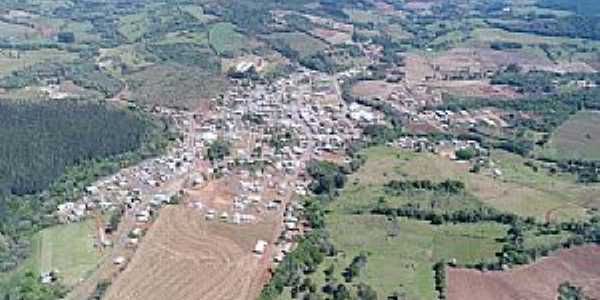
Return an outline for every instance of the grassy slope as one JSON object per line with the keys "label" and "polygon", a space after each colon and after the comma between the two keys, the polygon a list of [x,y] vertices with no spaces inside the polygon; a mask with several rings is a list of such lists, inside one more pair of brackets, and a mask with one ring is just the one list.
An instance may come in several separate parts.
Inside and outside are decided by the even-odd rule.
{"label": "grassy slope", "polygon": [[219,54],[226,52],[237,54],[241,51],[248,42],[245,36],[237,32],[234,25],[230,23],[221,22],[216,24],[212,25],[209,31],[209,40],[211,45],[215,51]]}
{"label": "grassy slope", "polygon": [[494,240],[503,236],[506,229],[496,224],[454,225],[433,226],[425,222],[403,219],[399,219],[397,236],[391,238],[388,234],[393,223],[382,216],[337,214],[333,213],[327,217],[327,225],[335,245],[345,253],[339,271],[350,264],[351,259],[362,251],[369,252],[368,264],[366,268],[357,281],[363,281],[377,290],[380,297],[389,296],[395,291],[406,293],[409,299],[434,299],[432,265],[441,259],[450,259],[455,258],[459,264],[475,263],[492,256],[501,249],[501,244]]}
{"label": "grassy slope", "polygon": [[600,113],[596,112],[580,112],[572,117],[554,132],[548,144],[541,151],[541,155],[552,158],[559,159],[573,159],[596,160],[600,160],[600,128],[597,123],[600,122]]}
{"label": "grassy slope", "polygon": [[327,44],[304,33],[298,32],[282,32],[280,33],[274,33],[267,36],[268,39],[280,39],[282,40],[299,53],[301,57],[307,57],[327,48]]}
{"label": "grassy slope", "polygon": [[93,245],[94,237],[94,223],[92,219],[84,222],[70,224],[51,227],[40,232],[34,237],[36,241],[33,253],[33,264],[37,272],[44,272],[58,269],[65,284],[70,286],[76,284],[80,279],[84,278],[89,271],[93,270],[101,257],[97,252]]}

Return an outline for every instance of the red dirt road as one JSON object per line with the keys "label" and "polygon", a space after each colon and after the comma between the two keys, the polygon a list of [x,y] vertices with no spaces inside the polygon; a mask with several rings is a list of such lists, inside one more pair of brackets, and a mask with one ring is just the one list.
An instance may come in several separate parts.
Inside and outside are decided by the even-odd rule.
{"label": "red dirt road", "polygon": [[560,251],[529,266],[517,268],[506,272],[482,272],[474,270],[449,268],[448,273],[448,300],[548,300],[557,298],[556,290],[563,281],[569,281],[574,285],[583,287],[585,295],[593,299],[600,298],[600,246],[590,245]]}

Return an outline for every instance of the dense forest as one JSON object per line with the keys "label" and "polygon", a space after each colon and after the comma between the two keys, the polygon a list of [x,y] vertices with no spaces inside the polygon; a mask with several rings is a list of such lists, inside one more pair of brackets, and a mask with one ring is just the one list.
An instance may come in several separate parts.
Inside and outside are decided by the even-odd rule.
{"label": "dense forest", "polygon": [[117,109],[104,104],[80,102],[19,103],[5,101],[0,103],[0,230],[3,238],[0,247],[0,270],[4,271],[12,269],[18,261],[28,255],[30,246],[28,236],[40,228],[51,224],[55,221],[47,215],[56,209],[56,205],[77,196],[73,191],[82,189],[84,185],[98,177],[118,170],[119,166],[118,159],[135,161],[158,151],[164,147],[165,141],[157,140],[158,127],[136,113]]}
{"label": "dense forest", "polygon": [[66,167],[84,161],[112,155],[133,150],[139,147],[145,133],[145,124],[135,116],[123,111],[114,110],[98,104],[74,104],[58,102],[50,104],[20,104],[0,103],[0,172],[1,176],[0,187],[4,193],[23,194],[38,192],[48,187],[52,180],[61,175]]}

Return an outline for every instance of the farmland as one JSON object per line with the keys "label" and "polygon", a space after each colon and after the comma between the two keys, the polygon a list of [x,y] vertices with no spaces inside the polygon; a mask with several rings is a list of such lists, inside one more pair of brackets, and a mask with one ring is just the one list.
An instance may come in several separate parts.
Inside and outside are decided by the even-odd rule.
{"label": "farmland", "polygon": [[296,32],[289,33],[274,33],[266,37],[268,40],[277,42],[282,43],[299,54],[300,57],[307,57],[311,55],[315,54],[319,51],[324,49],[328,46],[323,42],[308,35],[304,33]]}
{"label": "farmland", "polygon": [[515,269],[508,272],[494,272],[482,273],[474,270],[454,269],[449,269],[449,292],[448,299],[453,300],[464,299],[468,297],[477,297],[477,299],[515,299],[519,298],[536,299],[548,299],[556,297],[556,289],[562,282],[569,281],[579,286],[583,286],[587,297],[598,297],[600,289],[597,280],[599,275],[595,267],[600,261],[600,255],[598,246],[585,246],[580,248],[563,250],[530,266]]}
{"label": "farmland", "polygon": [[[436,297],[434,286],[433,266],[441,260],[452,261],[454,265],[471,266],[494,260],[506,245],[507,226],[491,222],[483,222],[470,224],[450,223],[438,225],[409,218],[368,214],[378,207],[396,208],[408,206],[427,207],[444,212],[489,206],[508,212],[535,217],[541,221],[546,217],[556,221],[585,217],[587,199],[585,195],[598,193],[593,188],[579,186],[568,176],[552,176],[530,170],[514,155],[504,152],[495,152],[490,156],[504,173],[502,180],[494,178],[490,175],[469,173],[467,164],[451,161],[442,156],[399,150],[387,147],[372,147],[363,152],[366,162],[358,171],[348,177],[347,184],[327,206],[328,212],[325,220],[330,239],[339,253],[335,256],[326,258],[316,271],[306,276],[318,286],[326,286],[332,282],[348,282],[343,271],[362,253],[366,253],[366,264],[357,276],[351,279],[354,284],[366,284],[375,290],[378,295],[402,295],[408,299],[430,299]],[[436,192],[408,192],[404,194],[391,194],[386,183],[395,181],[424,180],[439,182],[450,178],[457,179],[466,183],[466,193],[454,196]],[[561,243],[570,238],[568,233],[543,234],[529,229],[523,237],[525,247],[532,248]],[[290,290],[285,290],[282,299],[288,299]],[[591,190],[568,194],[578,188]],[[523,196],[528,202],[535,201],[535,205],[522,203]],[[511,190],[519,190],[518,194],[511,195]],[[466,296],[453,296],[459,299]]]}
{"label": "farmland", "polygon": [[[599,187],[578,185],[573,178],[566,176],[562,177],[552,176],[541,171],[535,172],[523,165],[523,159],[519,163],[519,158],[504,152],[498,152],[491,155],[505,175],[502,180],[495,179],[489,174],[474,174],[469,171],[469,165],[453,162],[443,157],[425,154],[418,155],[390,149],[380,148],[375,148],[367,152],[367,163],[358,174],[353,175],[349,180],[350,184],[348,188],[347,200],[334,204],[345,210],[367,206],[376,202],[378,197],[383,194],[383,188],[376,185],[389,180],[406,178],[417,179],[430,179],[436,181],[441,181],[450,178],[459,179],[466,183],[467,190],[479,200],[463,200],[459,202],[453,201],[458,207],[473,206],[484,204],[506,211],[543,219],[548,211],[553,210],[557,218],[565,220],[575,217],[581,217],[586,215],[586,205],[593,207],[591,195],[597,193]],[[390,203],[402,204],[410,201],[402,196],[389,198]],[[380,167],[385,160],[385,168]]]}
{"label": "farmland", "polygon": [[209,32],[209,37],[210,43],[213,49],[220,55],[235,56],[239,55],[239,53],[249,42],[244,35],[237,32],[235,26],[229,23],[216,23],[211,26]]}
{"label": "farmland", "polygon": [[591,111],[589,112],[580,112],[572,117],[554,132],[548,144],[543,147],[540,154],[548,158],[561,159],[600,160],[600,145],[596,137],[600,134],[598,123],[600,120],[600,113]]}
{"label": "farmland", "polygon": [[[565,279],[593,294],[597,275],[581,262],[596,264],[594,243],[600,243],[600,144],[596,143],[600,88],[600,45],[598,5],[585,0],[585,8],[565,0],[355,1],[200,0],[196,1],[137,0],[7,0],[0,3],[0,111],[0,141],[0,236],[0,299],[65,299],[88,299],[369,299],[469,299],[471,295],[491,296],[470,286],[471,281],[512,298],[551,298]],[[104,228],[103,253],[93,248],[95,225]],[[111,212],[110,221],[94,224],[94,216]],[[57,278],[39,275],[52,269],[60,272]],[[531,276],[533,288],[520,283]],[[547,277],[554,271],[567,275]]]}
{"label": "farmland", "polygon": [[[468,225],[447,225],[436,227],[424,222],[400,219],[397,225],[381,216],[354,216],[333,213],[327,220],[333,243],[343,252],[342,256],[331,260],[340,271],[350,263],[350,259],[358,255],[363,251],[369,253],[367,265],[357,280],[365,282],[375,289],[379,295],[390,295],[394,292],[400,292],[410,299],[431,299],[435,297],[433,285],[432,266],[441,259],[456,259],[459,264],[470,264],[494,256],[501,248],[501,244],[494,240],[503,237],[505,229],[494,224]],[[328,268],[329,260],[322,264]]]}
{"label": "farmland", "polygon": [[183,207],[169,207],[162,210],[158,221],[147,234],[145,241],[128,267],[112,285],[105,299],[132,299],[140,297],[147,299],[164,299],[164,297],[173,297],[177,299],[251,299],[259,293],[261,285],[261,274],[265,274],[264,265],[259,264],[259,258],[250,252],[256,239],[268,239],[270,234],[268,228],[272,228],[273,223],[265,223],[253,228],[237,228],[232,231],[234,225],[212,224],[204,222],[197,212]]}

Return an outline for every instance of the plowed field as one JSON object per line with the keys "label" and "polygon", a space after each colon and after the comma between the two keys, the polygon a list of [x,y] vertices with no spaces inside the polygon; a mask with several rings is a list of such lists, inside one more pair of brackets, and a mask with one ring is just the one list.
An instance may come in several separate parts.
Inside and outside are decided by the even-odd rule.
{"label": "plowed field", "polygon": [[269,260],[256,256],[251,252],[257,239],[271,240],[275,222],[265,221],[254,225],[240,226],[225,224],[218,221],[205,221],[198,211],[180,206],[163,208],[158,219],[148,232],[136,254],[123,273],[118,276],[108,292],[106,299],[110,300],[139,299],[149,300],[220,299],[256,299],[265,280]]}
{"label": "plowed field", "polygon": [[600,298],[600,246],[592,245],[560,251],[550,257],[544,258],[529,266],[517,268],[506,272],[482,272],[464,269],[449,269],[448,274],[449,281],[448,300],[467,300],[471,299],[484,300],[515,300],[519,299],[538,300],[557,299],[557,287],[563,282],[568,281],[577,286],[583,287],[585,295],[593,299]]}

